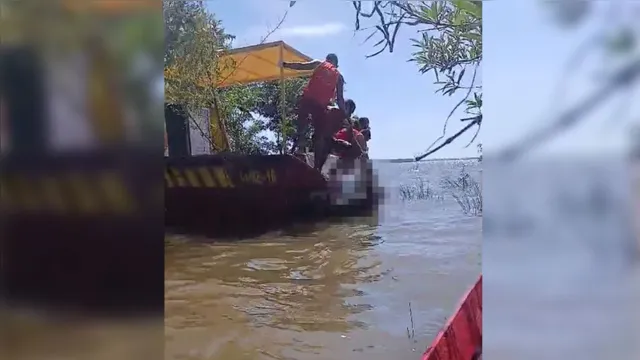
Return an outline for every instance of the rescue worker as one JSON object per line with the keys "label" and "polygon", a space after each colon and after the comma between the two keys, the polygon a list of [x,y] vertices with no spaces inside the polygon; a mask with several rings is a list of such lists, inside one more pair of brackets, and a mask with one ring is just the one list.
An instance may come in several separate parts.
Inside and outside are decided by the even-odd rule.
{"label": "rescue worker", "polygon": [[371,138],[371,134],[369,124],[369,119],[366,117],[360,117],[357,122],[358,122],[358,127],[357,129],[364,135],[365,139],[365,141],[369,142]]}
{"label": "rescue worker", "polygon": [[364,137],[365,145],[365,149],[366,153],[365,157],[368,158],[368,142],[371,138],[371,133],[369,125],[369,119],[366,117],[361,117],[355,122],[354,126],[357,130],[361,132]]}
{"label": "rescue worker", "polygon": [[333,138],[336,145],[336,155],[341,159],[351,160],[363,157],[367,157],[368,150],[365,137],[362,132],[358,129],[362,127],[357,120],[351,129],[348,127],[344,127],[335,134]]}
{"label": "rescue worker", "polygon": [[348,204],[351,200],[366,199],[367,195],[367,181],[368,177],[364,175],[365,165],[367,161],[366,142],[363,134],[357,128],[361,125],[357,122],[346,126],[337,132],[333,138],[334,148],[334,152],[338,157],[335,168],[330,171],[329,181],[330,185],[330,200],[334,203]]}
{"label": "rescue worker", "polygon": [[[303,71],[313,70],[310,80],[304,89],[298,105],[296,128],[296,137],[294,140],[294,149],[298,153],[304,151],[306,144],[305,134],[309,124],[309,116],[311,119],[311,123],[315,129],[323,120],[332,99],[336,99],[337,106],[342,112],[342,117],[346,118],[347,115],[343,93],[344,79],[338,70],[338,59],[336,54],[328,54],[324,61],[315,60],[310,62],[303,63],[283,62],[282,67],[289,69]],[[333,133],[326,134],[315,131],[317,142],[313,144],[314,148]],[[322,161],[315,161],[313,166],[317,169]],[[314,155],[319,152],[314,150]]]}
{"label": "rescue worker", "polygon": [[353,100],[349,99],[345,101],[346,119],[344,112],[338,108],[329,108],[326,112],[324,120],[316,125],[314,136],[314,164],[314,168],[321,170],[333,148],[334,136],[340,129],[351,124],[349,120],[356,108],[356,104]]}

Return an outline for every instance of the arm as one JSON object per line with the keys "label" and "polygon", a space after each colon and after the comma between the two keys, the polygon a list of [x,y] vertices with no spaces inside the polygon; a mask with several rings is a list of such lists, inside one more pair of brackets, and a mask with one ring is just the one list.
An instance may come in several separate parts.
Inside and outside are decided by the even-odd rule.
{"label": "arm", "polygon": [[365,139],[365,141],[370,141],[371,139],[371,135],[370,128],[369,130],[368,128],[361,131]]}
{"label": "arm", "polygon": [[343,74],[339,74],[338,83],[337,81],[336,88],[336,98],[338,107],[344,112],[346,113],[344,97],[344,92],[343,94],[344,86],[344,79],[342,75]]}
{"label": "arm", "polygon": [[303,71],[308,70],[313,70],[322,63],[318,60],[312,60],[314,61],[300,63],[292,62],[282,62],[282,67],[293,70]]}
{"label": "arm", "polygon": [[358,133],[355,137],[355,141],[360,148],[363,154],[367,153],[368,151],[366,143],[364,136],[360,133]]}

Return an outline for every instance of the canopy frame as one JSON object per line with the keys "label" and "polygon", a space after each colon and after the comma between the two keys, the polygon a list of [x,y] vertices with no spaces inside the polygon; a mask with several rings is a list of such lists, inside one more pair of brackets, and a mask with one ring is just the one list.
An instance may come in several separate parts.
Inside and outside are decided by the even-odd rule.
{"label": "canopy frame", "polygon": [[[285,80],[291,78],[296,78],[310,75],[312,71],[285,70],[281,65],[284,61],[310,62],[314,59],[295,49],[283,41],[276,41],[267,43],[232,49],[224,53],[220,58],[220,63],[225,63],[226,58],[235,62],[230,72],[221,76],[222,80],[218,85],[218,89],[236,85],[247,85],[253,83],[279,80],[280,84],[280,111],[281,117],[280,125],[282,137],[281,140],[281,153],[286,153],[287,139],[285,131],[286,127],[286,101]],[[266,63],[267,68],[261,74],[253,70],[250,62],[243,68],[243,63],[249,58],[257,60],[261,63]],[[268,59],[261,55],[261,51],[268,55],[268,50],[274,50],[277,49],[277,57]],[[218,115],[220,129],[224,128],[223,119]],[[241,77],[242,73],[252,75],[248,77]]]}
{"label": "canopy frame", "polygon": [[[217,88],[223,88],[236,85],[245,85],[253,83],[270,81],[302,77],[310,75],[313,71],[303,71],[283,69],[278,64],[283,61],[306,62],[312,61],[314,59],[287,44],[283,41],[275,41],[267,43],[231,49],[223,52],[219,61],[223,64],[230,60],[235,62],[229,72],[221,75],[222,81],[218,81]],[[252,64],[244,62],[249,59],[252,60],[257,59],[261,63],[269,67],[261,73],[257,73],[252,68]],[[252,78],[240,76],[244,72],[255,76]],[[274,56],[270,59],[266,58],[265,56]],[[268,50],[274,50],[270,54]]]}

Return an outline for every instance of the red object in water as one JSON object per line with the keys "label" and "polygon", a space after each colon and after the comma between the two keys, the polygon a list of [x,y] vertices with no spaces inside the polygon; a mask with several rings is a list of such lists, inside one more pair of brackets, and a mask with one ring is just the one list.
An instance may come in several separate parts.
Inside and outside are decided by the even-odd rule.
{"label": "red object in water", "polygon": [[465,295],[461,303],[452,316],[422,356],[422,360],[468,360],[479,359],[482,349],[482,275],[473,286]]}

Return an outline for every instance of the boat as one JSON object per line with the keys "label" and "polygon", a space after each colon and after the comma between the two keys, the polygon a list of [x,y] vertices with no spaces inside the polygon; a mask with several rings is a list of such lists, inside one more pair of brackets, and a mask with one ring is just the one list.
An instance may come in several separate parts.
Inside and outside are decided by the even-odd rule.
{"label": "boat", "polygon": [[316,209],[310,205],[314,202],[322,204],[326,187],[326,179],[302,161],[288,155],[243,155],[230,153],[176,158],[167,158],[167,170],[165,176],[165,225],[186,232],[195,232],[218,236],[251,235],[277,225],[281,225],[298,216],[311,215]]}
{"label": "boat", "polygon": [[[68,46],[58,54],[64,59],[65,50],[72,51],[74,61],[45,62],[42,52],[29,41],[4,43],[0,47],[0,83],[3,111],[0,129],[3,139],[0,151],[0,216],[3,220],[0,238],[2,275],[1,279],[2,305],[35,306],[74,312],[78,311],[102,315],[151,313],[162,314],[164,249],[161,245],[164,237],[162,202],[163,187],[158,150],[145,144],[129,141],[124,135],[128,128],[127,118],[117,111],[124,108],[111,81],[121,75],[115,56],[103,42],[102,22],[94,22],[98,14],[105,17],[103,21],[113,23],[111,14],[119,18],[135,9],[128,6],[120,11],[114,0],[105,14],[106,2],[76,2],[81,12],[87,10],[94,26],[78,30],[78,22],[56,23],[57,31],[41,43],[63,39]],[[49,12],[59,15],[50,19],[72,19],[73,11],[66,12],[64,4],[47,3]],[[16,11],[17,19],[32,19],[31,7],[9,5],[6,12]],[[17,22],[8,36],[41,33],[31,32],[33,24]],[[50,104],[56,101],[66,106],[51,112]],[[60,82],[65,84],[64,91],[60,91]],[[145,0],[136,5],[153,2]],[[78,67],[77,59],[85,66]]]}
{"label": "boat", "polygon": [[[358,166],[358,176],[332,177],[342,186],[330,186],[331,168],[337,161],[334,157],[328,160],[322,172],[315,170],[312,163],[313,155],[308,153],[305,159],[286,154],[266,155],[246,155],[229,152],[214,152],[198,138],[202,128],[207,128],[212,142],[217,142],[217,149],[229,147],[224,135],[224,123],[215,109],[208,109],[201,125],[188,120],[177,104],[167,104],[165,108],[165,127],[168,131],[165,179],[165,224],[173,231],[204,234],[217,237],[253,236],[272,228],[292,222],[297,218],[321,217],[336,213],[345,214],[345,209],[356,210],[371,208],[373,195],[373,185],[359,192],[366,195],[352,201],[345,201],[348,193],[355,193],[348,185],[371,183],[372,172],[368,161]],[[226,66],[219,87],[250,84],[309,75],[309,72],[298,72],[284,69],[279,65],[282,61],[297,62],[312,61],[311,57],[303,54],[282,41],[233,49],[219,59],[220,64],[232,63],[234,66]],[[197,126],[199,131],[190,131],[192,126]],[[171,68],[165,73],[171,76]]]}
{"label": "boat", "polygon": [[[0,132],[12,146],[0,151],[0,215],[3,219],[2,236],[2,302],[21,306],[27,304],[106,314],[149,313],[161,314],[164,308],[162,271],[164,262],[164,247],[158,246],[164,239],[163,219],[178,225],[199,225],[209,230],[235,230],[285,221],[300,211],[312,211],[314,204],[322,211],[326,204],[327,180],[302,160],[286,155],[250,156],[228,153],[192,156],[169,156],[161,161],[157,149],[146,144],[126,141],[127,118],[116,113],[122,106],[110,91],[93,91],[86,99],[87,115],[79,117],[98,142],[97,146],[58,149],[50,151],[52,121],[68,120],[67,116],[48,116],[47,99],[54,93],[42,85],[56,73],[56,67],[45,66],[38,52],[26,44],[13,44],[0,47],[0,75],[3,117]],[[113,58],[102,56],[105,48],[98,42],[92,42],[93,46],[81,53],[87,62],[86,74],[63,80],[81,89],[88,87],[111,89],[108,79],[116,78],[117,67],[107,66]],[[74,73],[74,63],[60,63],[61,74]],[[55,133],[61,137],[77,131]],[[163,181],[162,174],[161,165],[167,165]],[[278,44],[268,48],[278,53]]]}
{"label": "boat", "polygon": [[482,274],[472,288],[463,296],[462,300],[452,315],[427,349],[422,356],[422,360],[478,360],[482,358]]}

